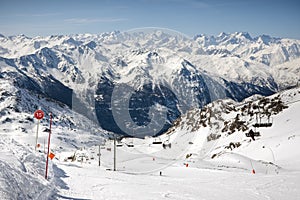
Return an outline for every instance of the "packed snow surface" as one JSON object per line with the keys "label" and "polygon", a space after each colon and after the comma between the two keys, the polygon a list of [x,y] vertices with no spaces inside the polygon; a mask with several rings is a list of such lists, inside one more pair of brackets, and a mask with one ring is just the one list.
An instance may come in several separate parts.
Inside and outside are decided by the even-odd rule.
{"label": "packed snow surface", "polygon": [[[144,139],[126,138],[116,141],[116,171],[113,172],[114,142],[101,135],[94,135],[83,129],[75,131],[64,127],[57,121],[53,126],[50,151],[55,154],[55,158],[50,161],[48,179],[44,179],[45,167],[45,146],[44,142],[48,136],[48,132],[40,132],[39,140],[40,146],[37,151],[34,150],[36,125],[36,121],[23,126],[27,127],[28,132],[24,133],[19,127],[20,113],[17,117],[12,113],[12,120],[1,124],[0,151],[0,199],[135,199],[277,199],[300,199],[299,187],[300,179],[300,153],[299,149],[300,141],[300,126],[299,122],[300,114],[300,89],[293,89],[279,94],[282,100],[288,107],[273,117],[273,126],[259,129],[261,135],[254,141],[245,136],[245,132],[237,132],[230,135],[222,135],[219,139],[207,142],[206,138],[210,131],[209,127],[201,127],[195,131],[191,131],[184,127],[176,127],[173,132],[155,138],[149,137]],[[231,142],[240,142],[241,146],[232,150],[223,148]],[[48,123],[42,123],[41,127],[46,128]],[[99,164],[99,150],[100,152],[100,167]],[[164,149],[162,144],[166,145]],[[167,145],[171,144],[171,148]]]}

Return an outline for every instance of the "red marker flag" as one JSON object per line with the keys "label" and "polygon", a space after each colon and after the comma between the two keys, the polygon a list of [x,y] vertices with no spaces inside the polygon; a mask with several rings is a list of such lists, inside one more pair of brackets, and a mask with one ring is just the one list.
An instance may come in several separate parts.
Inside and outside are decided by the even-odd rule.
{"label": "red marker flag", "polygon": [[51,151],[49,154],[50,155],[48,155],[51,160],[55,157],[55,153],[54,155]]}

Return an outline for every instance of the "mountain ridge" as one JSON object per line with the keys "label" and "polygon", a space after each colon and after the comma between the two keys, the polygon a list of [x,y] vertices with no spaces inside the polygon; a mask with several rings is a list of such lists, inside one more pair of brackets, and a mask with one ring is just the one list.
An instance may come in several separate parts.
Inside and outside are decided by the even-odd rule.
{"label": "mountain ridge", "polygon": [[[19,84],[37,93],[42,92],[48,96],[64,103],[76,110],[76,106],[88,113],[90,118],[103,124],[109,125],[107,131],[120,132],[113,128],[117,126],[114,121],[111,111],[112,103],[112,93],[118,84],[126,84],[134,89],[138,95],[130,98],[130,115],[137,118],[134,122],[141,125],[149,124],[149,108],[157,104],[162,104],[168,108],[168,116],[166,129],[178,117],[192,107],[201,107],[216,99],[227,97],[239,101],[254,94],[270,95],[285,88],[299,84],[300,71],[296,61],[300,58],[300,41],[291,39],[280,39],[264,35],[253,38],[248,33],[238,32],[230,34],[222,33],[220,35],[207,37],[202,35],[191,39],[181,35],[167,33],[157,30],[150,32],[137,31],[129,33],[115,32],[97,34],[88,34],[62,35],[30,38],[24,35],[5,37],[0,38],[1,75],[11,70],[27,79],[27,85],[21,80],[17,80],[14,73],[7,74]],[[104,116],[98,113],[106,113],[112,117]],[[55,92],[56,87],[63,90]],[[142,100],[152,97],[146,101]],[[32,87],[29,83],[34,83]]]}

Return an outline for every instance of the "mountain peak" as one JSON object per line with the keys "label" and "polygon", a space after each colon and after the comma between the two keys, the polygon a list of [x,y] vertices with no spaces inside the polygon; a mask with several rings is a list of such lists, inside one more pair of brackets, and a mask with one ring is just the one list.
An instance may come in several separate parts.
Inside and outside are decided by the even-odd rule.
{"label": "mountain peak", "polygon": [[216,37],[219,38],[223,38],[229,35],[230,34],[224,33],[226,32],[222,32]]}
{"label": "mountain peak", "polygon": [[277,38],[272,37],[268,35],[262,34],[264,35],[261,35],[255,38],[256,41],[260,43],[263,43],[267,45],[271,43],[276,41],[277,39]]}
{"label": "mountain peak", "polygon": [[237,32],[234,34],[238,37],[243,37],[249,40],[252,40],[252,38],[248,32]]}

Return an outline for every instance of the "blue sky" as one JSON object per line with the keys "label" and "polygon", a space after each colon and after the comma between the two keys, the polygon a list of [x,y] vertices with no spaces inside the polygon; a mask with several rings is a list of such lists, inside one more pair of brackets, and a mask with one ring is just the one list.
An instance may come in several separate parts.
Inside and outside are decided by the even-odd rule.
{"label": "blue sky", "polygon": [[239,31],[249,32],[252,36],[257,36],[263,34],[267,34],[276,37],[284,37],[300,39],[300,3],[296,0],[254,0],[250,1],[236,0],[138,0],[134,1],[126,0],[101,0],[97,1],[71,0],[50,0],[46,1],[38,0],[1,0],[0,5],[0,34],[9,35],[24,34],[30,36],[60,34],[89,33],[99,33],[117,30],[124,31],[135,28],[150,27],[159,27],[171,29],[178,31],[190,36],[198,34],[218,35],[221,31],[229,33]]}

